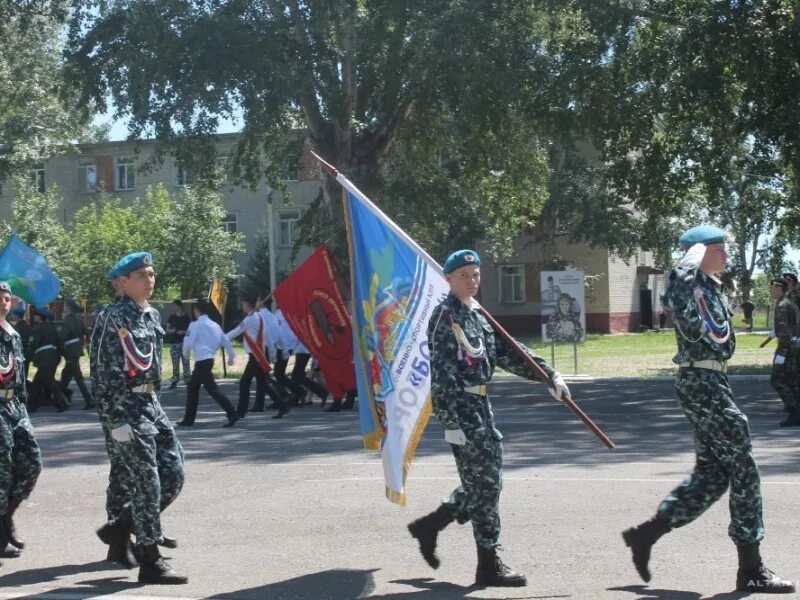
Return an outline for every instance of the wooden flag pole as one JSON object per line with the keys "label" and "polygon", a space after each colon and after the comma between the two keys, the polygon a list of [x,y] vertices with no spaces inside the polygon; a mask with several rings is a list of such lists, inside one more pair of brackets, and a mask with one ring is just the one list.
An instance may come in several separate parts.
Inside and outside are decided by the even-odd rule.
{"label": "wooden flag pole", "polygon": [[763,348],[769,344],[772,340],[774,338],[770,337],[767,337],[760,345],[760,346],[758,347]]}
{"label": "wooden flag pole", "polygon": [[[495,330],[505,341],[510,347],[514,349],[527,365],[534,369],[534,370],[545,385],[553,390],[553,385],[548,375],[519,345],[491,314],[482,308],[482,312]],[[609,449],[613,449],[615,445],[592,419],[569,397],[563,395],[560,399]]]}

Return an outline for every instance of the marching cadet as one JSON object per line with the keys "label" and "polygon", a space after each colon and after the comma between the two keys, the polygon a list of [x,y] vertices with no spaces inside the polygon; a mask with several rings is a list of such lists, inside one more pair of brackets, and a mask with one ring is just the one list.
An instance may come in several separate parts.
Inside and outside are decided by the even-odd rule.
{"label": "marching cadet", "polygon": [[730,488],[731,521],[728,532],[737,547],[739,564],[736,580],[737,591],[776,593],[794,592],[795,584],[777,576],[763,564],[760,553],[760,542],[764,536],[759,471],[753,455],[747,418],[736,406],[726,373],[726,365],[736,349],[730,309],[724,297],[718,274],[724,272],[726,266],[725,231],[711,226],[699,226],[690,229],[681,236],[680,243],[687,252],[670,275],[668,286],[661,298],[664,308],[672,313],[678,349],[673,361],[680,366],[675,389],[683,411],[694,429],[696,464],[693,473],[661,502],[653,518],[623,533],[624,542],[631,548],[635,567],[644,581],[650,581],[649,559],[652,547],[658,539],[671,530],[689,524],[702,514]]}
{"label": "marching cadet", "polygon": [[36,412],[39,405],[48,401],[53,403],[61,413],[69,407],[69,403],[55,379],[55,375],[61,359],[59,350],[60,338],[59,333],[53,321],[54,315],[45,309],[41,309],[34,312],[35,323],[32,329],[29,350],[32,354],[32,361],[37,370],[31,384],[29,403],[29,412]]}
{"label": "marching cadet", "polygon": [[208,313],[213,305],[207,299],[200,299],[193,307],[196,319],[190,326],[184,341],[183,355],[188,358],[193,349],[195,356],[195,363],[187,389],[187,396],[185,414],[182,420],[176,423],[180,426],[193,426],[198,408],[200,387],[204,387],[226,413],[228,420],[222,427],[231,427],[241,418],[226,395],[219,389],[213,374],[214,356],[221,347],[228,351],[228,365],[233,365],[235,360],[234,349],[219,325],[208,317]]}
{"label": "marching cadet", "polygon": [[232,340],[240,336],[244,337],[244,348],[248,356],[248,360],[239,382],[239,399],[237,409],[238,417],[244,417],[249,410],[249,396],[252,379],[256,379],[256,395],[254,411],[263,413],[265,404],[265,398],[268,393],[273,403],[279,406],[279,411],[273,418],[282,418],[289,410],[288,406],[283,397],[267,378],[271,368],[268,357],[275,354],[271,339],[268,334],[266,324],[259,311],[255,309],[257,299],[251,294],[242,294],[241,301],[242,309],[245,313],[245,317],[238,326],[226,334],[227,340]]}
{"label": "marching cadet", "polygon": [[27,401],[25,363],[20,336],[7,320],[12,300],[11,288],[7,282],[0,280],[0,439],[2,446],[0,453],[0,557],[11,558],[18,557],[24,544],[16,532],[13,517],[21,502],[29,497],[42,470],[41,454],[32,425],[25,406]]}
{"label": "marching cadet", "polygon": [[789,284],[787,280],[782,278],[776,278],[771,281],[770,294],[774,302],[774,335],[777,339],[778,346],[774,354],[771,378],[771,383],[776,392],[783,403],[788,416],[780,425],[785,427],[800,425],[800,408],[798,404],[797,351],[793,344],[800,332],[800,310],[787,296]]}
{"label": "marching cadet", "polygon": [[787,281],[788,285],[787,298],[792,302],[800,309],[800,289],[798,289],[798,278],[796,274],[792,273],[782,273],[781,278]]}
{"label": "marching cadet", "polygon": [[84,353],[84,338],[86,330],[79,316],[83,311],[82,307],[76,300],[69,298],[64,301],[64,317],[60,329],[60,346],[66,363],[62,371],[60,384],[64,393],[71,398],[72,393],[69,387],[70,380],[74,379],[80,390],[84,400],[84,409],[94,408],[94,401],[83,376],[80,364],[80,360]]}
{"label": "marching cadet", "polygon": [[25,374],[27,378],[29,371],[29,365],[31,361],[29,354],[28,346],[30,342],[31,334],[31,328],[25,317],[25,308],[22,306],[18,306],[10,312],[13,320],[12,325],[19,334],[21,339],[23,353],[25,356]]}
{"label": "marching cadet", "polygon": [[[134,252],[120,259],[109,272],[109,279],[116,280],[115,287],[122,295],[98,317],[91,343],[92,353],[90,357],[101,424],[109,433],[116,460],[125,467],[115,472],[113,460],[108,493],[115,492],[115,503],[130,501],[130,525],[136,538],[140,569],[138,579],[142,583],[177,584],[186,583],[188,578],[177,573],[160,555],[158,544],[163,541],[159,515],[179,496],[184,480],[184,452],[172,426],[156,395],[161,383],[161,361],[164,334],[158,312],[147,303],[156,284],[152,256],[145,252]],[[97,532],[108,533],[109,553],[116,548],[123,555],[120,542],[129,538],[128,524],[121,519]],[[130,557],[117,556],[124,562]]]}
{"label": "marching cadet", "polygon": [[[537,375],[503,339],[497,337],[474,299],[480,284],[480,257],[474,250],[460,250],[450,255],[443,268],[451,289],[449,295],[432,313],[427,330],[431,364],[433,412],[444,426],[446,440],[451,446],[461,482],[452,495],[433,512],[407,525],[411,535],[418,540],[423,557],[433,569],[441,564],[435,553],[438,533],[455,520],[462,524],[471,521],[477,548],[476,584],[487,586],[524,586],[527,581],[525,576],[515,572],[505,564],[498,554],[500,539],[499,497],[502,486],[502,436],[494,426],[494,419],[486,388],[497,365],[522,377],[538,380]],[[553,387],[550,391],[556,398],[569,397],[569,391],[563,379],[547,362],[526,349],[526,351],[550,377]]]}

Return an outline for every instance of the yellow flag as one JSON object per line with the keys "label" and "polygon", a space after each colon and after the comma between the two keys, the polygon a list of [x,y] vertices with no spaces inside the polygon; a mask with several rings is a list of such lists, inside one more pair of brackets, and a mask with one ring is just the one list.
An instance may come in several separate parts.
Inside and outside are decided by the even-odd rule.
{"label": "yellow flag", "polygon": [[228,291],[223,285],[219,278],[214,278],[209,294],[209,299],[218,311],[223,321],[224,321],[225,308],[228,297]]}

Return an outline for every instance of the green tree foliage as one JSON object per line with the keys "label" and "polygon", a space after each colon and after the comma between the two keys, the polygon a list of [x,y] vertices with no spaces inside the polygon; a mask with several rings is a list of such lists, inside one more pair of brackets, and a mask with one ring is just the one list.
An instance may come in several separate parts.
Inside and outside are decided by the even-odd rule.
{"label": "green tree foliage", "polygon": [[267,229],[260,231],[256,241],[256,251],[248,256],[248,264],[244,279],[241,286],[241,290],[248,293],[253,293],[262,296],[271,290],[270,261],[269,248],[269,238]]}
{"label": "green tree foliage", "polygon": [[[76,3],[68,53],[72,78],[90,105],[103,106],[109,93],[120,113],[130,117],[131,135],[152,134],[184,160],[213,156],[211,138],[221,119],[242,116],[243,132],[232,162],[237,175],[251,182],[264,178],[275,186],[287,152],[288,131],[306,131],[312,147],[382,203],[382,208],[415,231],[419,241],[439,253],[444,233],[456,232],[458,239],[481,239],[494,257],[507,255],[510,237],[534,224],[547,195],[547,151],[542,138],[557,122],[548,109],[559,85],[546,52],[546,18],[533,3],[476,0],[336,1],[330,0],[196,3],[188,0],[84,0]],[[328,206],[327,239],[341,222],[338,186],[328,177],[323,202]]]}
{"label": "green tree foliage", "polygon": [[77,109],[77,96],[66,88],[63,77],[62,53],[64,46],[63,20],[66,15],[67,2],[22,1],[2,0],[0,4],[0,111],[0,180],[20,171],[28,164],[40,161],[65,148],[69,142],[85,136],[88,113]]}

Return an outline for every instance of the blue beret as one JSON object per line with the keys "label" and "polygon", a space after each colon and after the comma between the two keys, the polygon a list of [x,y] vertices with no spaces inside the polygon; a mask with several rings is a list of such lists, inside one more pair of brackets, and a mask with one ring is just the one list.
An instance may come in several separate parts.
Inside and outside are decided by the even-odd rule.
{"label": "blue beret", "polygon": [[38,314],[39,315],[46,319],[53,319],[55,318],[55,314],[46,309],[42,308],[39,308],[35,309],[34,314]]}
{"label": "blue beret", "polygon": [[719,228],[709,225],[701,225],[693,227],[685,232],[679,239],[679,243],[685,248],[689,248],[698,243],[709,245],[724,242],[727,235],[725,231]]}
{"label": "blue beret", "polygon": [[467,265],[476,266],[480,266],[480,257],[476,251],[467,249],[463,249],[454,252],[448,257],[444,265],[443,270],[445,274],[451,273],[459,268]]}
{"label": "blue beret", "polygon": [[153,265],[152,254],[145,252],[133,252],[123,257],[109,270],[108,275],[109,279],[127,275],[136,270]]}
{"label": "blue beret", "polygon": [[82,312],[83,309],[81,304],[73,298],[68,298],[64,300],[64,301],[67,306],[74,312]]}
{"label": "blue beret", "polygon": [[25,315],[25,309],[24,305],[18,305],[16,308],[11,311],[11,313],[17,316],[21,317]]}

